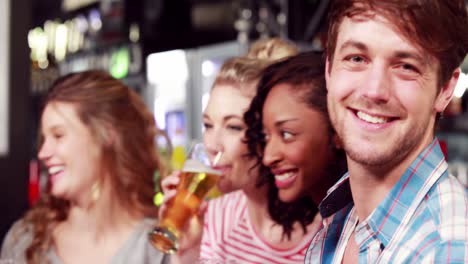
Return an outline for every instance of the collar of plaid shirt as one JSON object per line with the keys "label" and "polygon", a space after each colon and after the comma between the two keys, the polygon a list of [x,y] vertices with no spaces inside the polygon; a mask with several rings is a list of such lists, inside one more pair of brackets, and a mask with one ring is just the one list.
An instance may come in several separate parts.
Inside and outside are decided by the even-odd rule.
{"label": "collar of plaid shirt", "polygon": [[[360,248],[366,247],[370,242],[374,243],[377,256],[386,248],[399,245],[403,236],[409,232],[408,227],[420,204],[437,181],[444,176],[448,176],[446,163],[437,138],[424,150],[420,154],[405,172],[386,197],[367,219],[356,226],[356,238]],[[318,233],[316,237],[325,236],[323,243],[318,243],[321,251],[313,253],[312,246],[319,241],[312,242],[309,254],[320,255],[323,263],[332,263],[335,255],[340,253],[340,247],[346,244],[339,239],[349,235],[348,233],[354,231],[354,227],[349,226],[356,222],[349,182],[349,175],[346,174],[330,189],[327,196],[319,206],[320,212],[324,220],[325,230]]]}

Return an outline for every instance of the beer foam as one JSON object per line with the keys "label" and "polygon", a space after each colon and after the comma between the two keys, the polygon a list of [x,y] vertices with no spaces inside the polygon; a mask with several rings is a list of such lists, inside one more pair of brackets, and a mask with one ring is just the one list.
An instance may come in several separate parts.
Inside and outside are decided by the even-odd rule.
{"label": "beer foam", "polygon": [[222,174],[221,172],[210,167],[204,164],[199,161],[191,159],[185,161],[182,171],[189,172],[204,172],[217,175],[221,175]]}

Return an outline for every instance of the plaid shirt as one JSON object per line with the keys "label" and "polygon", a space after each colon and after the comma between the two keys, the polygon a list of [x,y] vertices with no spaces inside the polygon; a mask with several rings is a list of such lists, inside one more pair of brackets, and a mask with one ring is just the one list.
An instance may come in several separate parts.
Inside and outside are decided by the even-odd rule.
{"label": "plaid shirt", "polygon": [[354,209],[349,182],[348,173],[336,184],[331,188],[327,196],[320,205],[320,212],[324,220],[322,229],[316,234],[309,248],[304,263],[341,263],[348,238],[355,232],[355,239],[359,249],[359,263],[468,263],[468,192],[453,176],[447,174],[447,164],[436,138],[416,159],[406,171],[380,204],[365,221],[359,222]]}

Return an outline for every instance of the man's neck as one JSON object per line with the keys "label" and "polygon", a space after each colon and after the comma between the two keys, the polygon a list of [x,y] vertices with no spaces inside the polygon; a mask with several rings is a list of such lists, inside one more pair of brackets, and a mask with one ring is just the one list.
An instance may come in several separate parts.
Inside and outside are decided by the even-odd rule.
{"label": "man's neck", "polygon": [[404,168],[399,168],[399,170],[395,170],[390,172],[385,175],[377,174],[373,171],[360,164],[353,164],[353,162],[348,162],[350,181],[350,185],[354,202],[359,220],[362,221],[366,219],[372,212],[383,200],[387,195],[391,189],[400,178],[404,171]]}
{"label": "man's neck", "polygon": [[373,167],[358,163],[352,160],[348,156],[348,166],[351,190],[357,214],[360,221],[364,221],[378,206],[384,199],[399,180],[406,170],[422,151],[432,142],[430,141],[425,144],[422,144],[406,155],[402,160],[396,161],[386,166],[377,166]]}

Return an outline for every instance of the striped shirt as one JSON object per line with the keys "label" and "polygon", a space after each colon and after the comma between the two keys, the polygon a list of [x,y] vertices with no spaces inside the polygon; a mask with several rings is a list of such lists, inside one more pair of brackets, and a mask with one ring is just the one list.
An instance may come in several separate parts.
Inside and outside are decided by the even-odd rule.
{"label": "striped shirt", "polygon": [[271,263],[279,264],[298,263],[303,263],[307,248],[310,243],[315,232],[308,233],[301,242],[293,248],[287,249],[278,249],[267,243],[255,230],[250,220],[246,204],[246,197],[242,191],[237,191],[210,201],[205,216],[204,230],[202,239],[201,250],[201,263],[247,263],[251,264],[258,263],[264,264]]}
{"label": "striped shirt", "polygon": [[331,190],[320,206],[324,226],[314,238],[308,250],[305,263],[341,263],[346,245],[353,232],[359,249],[359,263],[468,263],[468,197],[467,190],[452,176],[447,173],[447,164],[436,138],[416,159],[404,173],[389,193],[368,218],[359,223],[350,193],[349,174],[345,175]]}

